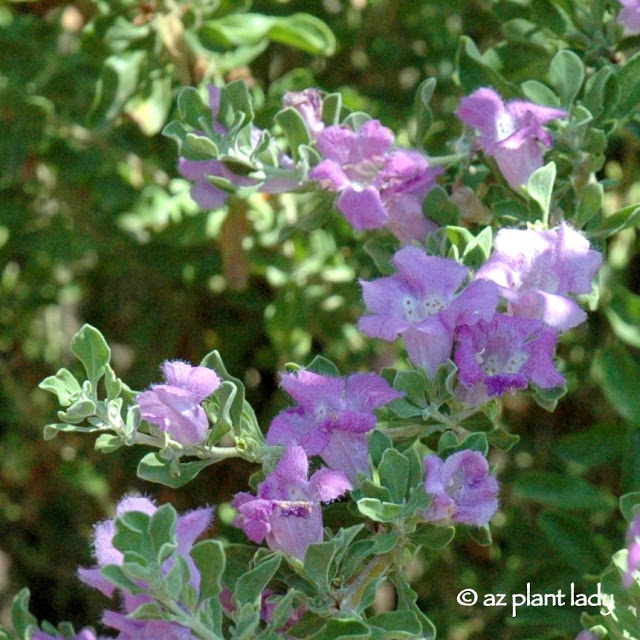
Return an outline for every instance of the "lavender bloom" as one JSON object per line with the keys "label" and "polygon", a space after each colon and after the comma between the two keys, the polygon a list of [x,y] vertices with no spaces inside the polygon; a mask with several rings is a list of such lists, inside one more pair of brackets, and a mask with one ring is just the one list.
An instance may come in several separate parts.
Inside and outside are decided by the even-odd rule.
{"label": "lavender bloom", "polygon": [[599,636],[596,635],[587,630],[583,630],[578,634],[574,640],[599,640]]}
{"label": "lavender bloom", "polygon": [[[36,630],[31,637],[31,640],[66,640],[62,635],[58,634],[54,636],[40,630]],[[88,629],[82,629],[74,638],[74,640],[96,640],[96,636],[94,632]],[[103,638],[102,635],[99,640]]]}
{"label": "lavender bloom", "polygon": [[[217,160],[201,160],[195,161],[180,157],[178,164],[178,171],[182,176],[195,183],[191,190],[191,195],[194,201],[204,209],[209,210],[217,209],[223,206],[229,197],[229,193],[215,186],[208,180],[208,176],[214,176],[227,179],[238,187],[248,187],[256,185],[260,182],[248,176],[238,175],[231,171],[224,163]],[[295,189],[298,185],[297,179],[279,178],[265,181],[257,190],[267,193],[280,193]],[[213,120],[212,124],[215,132],[224,135],[227,131],[216,119],[220,104],[220,88],[214,85],[208,85],[210,106]],[[281,167],[291,170],[294,166],[293,160],[280,152],[278,159]],[[262,132],[254,126],[251,136],[251,142],[254,147],[258,144]],[[206,135],[201,131],[195,131],[201,135]]]}
{"label": "lavender bloom", "polygon": [[[111,564],[122,565],[125,557],[113,544],[116,529],[114,520],[108,519],[95,526],[94,547],[97,563],[95,568],[78,568],[78,574],[81,581],[98,590],[108,597],[113,597],[116,587],[102,576],[100,569]],[[200,585],[200,574],[189,553],[197,538],[210,528],[214,511],[210,508],[201,508],[179,516],[176,526],[177,552],[186,560],[190,571],[190,583],[197,592]],[[151,516],[158,510],[155,503],[144,497],[124,497],[116,507],[116,517],[131,511],[138,511]],[[150,600],[149,596],[124,593],[124,605],[127,612],[132,612],[139,606]],[[173,559],[169,558],[162,569],[167,572],[171,569]],[[108,612],[111,619],[118,619],[111,617],[119,615],[112,612]]]}
{"label": "lavender bloom", "polygon": [[167,384],[152,385],[151,389],[138,395],[137,399],[143,419],[169,433],[173,439],[184,445],[199,444],[203,442],[209,429],[209,424],[205,411],[199,404],[220,386],[221,382],[215,371],[206,367],[198,366],[194,367],[186,363],[178,361],[166,361],[163,366],[163,373]]}
{"label": "lavender bloom", "polygon": [[617,17],[617,22],[624,27],[624,34],[627,36],[636,35],[640,33],[640,0],[618,0],[623,7]]}
{"label": "lavender bloom", "polygon": [[326,377],[304,369],[294,374],[282,374],[282,385],[286,392],[298,402],[299,406],[283,411],[273,419],[267,437],[267,443],[271,445],[282,445],[292,441],[300,445],[308,455],[320,455],[329,467],[344,472],[352,483],[356,483],[359,471],[366,475],[370,474],[367,432],[373,430],[376,424],[374,410],[404,395],[390,387],[385,380],[374,374],[354,374],[346,378]]}
{"label": "lavender bloom", "polygon": [[257,543],[265,539],[270,549],[283,551],[303,560],[309,545],[323,540],[321,502],[329,502],[341,496],[353,487],[343,472],[326,469],[319,470],[308,480],[308,460],[303,448],[290,442],[276,467],[258,487],[257,496],[244,492],[237,494],[232,504],[239,512],[233,524],[243,529],[248,538]]}
{"label": "lavender bloom", "polygon": [[324,129],[318,137],[317,146],[323,160],[310,172],[309,177],[319,182],[322,188],[339,193],[337,208],[357,230],[382,228],[386,224],[401,241],[424,240],[425,236],[436,228],[436,224],[423,217],[421,205],[426,193],[435,186],[435,178],[442,170],[429,168],[426,158],[417,152],[399,149],[392,152],[393,133],[376,120],[367,121],[357,132],[343,126],[331,126]]}
{"label": "lavender bloom", "polygon": [[432,377],[451,354],[455,327],[461,324],[473,324],[481,319],[491,320],[498,301],[497,289],[493,283],[478,279],[456,294],[469,272],[467,268],[452,260],[426,255],[424,251],[416,247],[408,246],[401,249],[394,255],[393,262],[398,271],[395,275],[374,280],[369,282],[361,281],[365,303],[372,314],[363,316],[359,322],[359,329],[369,336],[392,341],[402,334],[410,359],[414,364],[423,366]]}
{"label": "lavender bloom", "polygon": [[426,520],[446,526],[452,522],[478,526],[482,526],[490,521],[498,509],[498,500],[499,486],[495,477],[490,474],[488,462],[479,451],[464,450],[448,457],[444,462],[436,455],[429,455],[423,460],[426,472],[425,487],[426,494],[434,496],[430,505],[422,514]]}
{"label": "lavender bloom", "polygon": [[293,92],[286,92],[283,97],[283,107],[293,107],[298,111],[306,123],[311,139],[316,140],[325,127],[322,117],[323,105],[322,93],[318,89],[312,88],[301,91]]}
{"label": "lavender bloom", "polygon": [[191,630],[176,623],[163,620],[135,620],[125,615],[112,611],[105,611],[102,620],[105,625],[119,631],[117,638],[119,640],[196,640],[198,636],[192,635]]}
{"label": "lavender bloom", "polygon": [[628,554],[627,559],[627,570],[623,581],[626,588],[630,588],[634,583],[634,573],[640,569],[640,512],[635,517],[628,530],[627,537]]}
{"label": "lavender bloom", "polygon": [[491,88],[480,88],[469,96],[462,98],[456,114],[464,123],[473,127],[480,132],[480,144],[485,153],[493,157],[503,175],[511,187],[519,191],[521,186],[526,184],[531,174],[543,165],[543,159],[539,141],[549,148],[554,138],[541,126],[552,120],[567,117],[566,111],[517,100],[504,103],[499,95]]}
{"label": "lavender bloom", "polygon": [[526,389],[531,381],[542,388],[550,388],[564,384],[565,379],[555,368],[553,361],[558,332],[536,320],[496,314],[491,322],[481,321],[472,326],[460,326],[457,332],[457,345],[454,356],[460,382],[473,391],[469,394],[463,393],[463,400],[472,405],[517,389]]}
{"label": "lavender bloom", "polygon": [[511,314],[519,316],[540,319],[550,326],[562,331],[575,327],[586,319],[586,314],[567,294],[586,294],[592,290],[592,281],[603,259],[600,253],[590,249],[586,238],[563,222],[555,229],[546,231],[502,229],[497,234],[494,245],[494,252],[486,264],[478,270],[476,277],[491,280],[499,285],[501,294],[509,302]]}

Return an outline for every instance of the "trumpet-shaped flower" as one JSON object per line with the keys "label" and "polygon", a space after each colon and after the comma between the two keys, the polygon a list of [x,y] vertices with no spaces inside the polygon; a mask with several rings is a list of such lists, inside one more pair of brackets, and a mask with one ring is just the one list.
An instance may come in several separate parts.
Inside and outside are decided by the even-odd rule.
{"label": "trumpet-shaped flower", "polygon": [[526,389],[531,381],[542,388],[550,388],[564,384],[565,379],[555,368],[553,360],[558,333],[537,320],[496,314],[491,322],[481,321],[472,326],[460,326],[457,332],[457,345],[454,356],[460,382],[474,392],[467,397],[481,401],[520,389]]}
{"label": "trumpet-shaped flower", "polygon": [[640,0],[617,0],[623,7],[617,17],[617,22],[624,27],[624,34],[628,36],[640,34]]}
{"label": "trumpet-shaped flower", "polygon": [[425,492],[432,497],[431,505],[421,514],[428,521],[438,524],[447,525],[453,522],[477,526],[483,526],[491,520],[497,511],[499,487],[498,482],[490,472],[486,458],[478,451],[466,450],[452,454],[444,461],[436,455],[427,456],[424,460],[426,474],[425,481]]}
{"label": "trumpet-shaped flower", "polygon": [[497,287],[491,282],[478,279],[457,293],[469,272],[467,268],[452,260],[428,255],[418,247],[408,246],[398,250],[393,259],[397,274],[368,282],[361,281],[365,304],[372,313],[361,318],[358,326],[367,335],[392,342],[402,334],[410,359],[414,364],[423,366],[432,376],[451,355],[455,327],[461,324],[473,324],[481,319],[491,320],[498,301]]}
{"label": "trumpet-shaped flower", "polygon": [[586,313],[566,294],[583,294],[591,292],[593,279],[602,262],[602,256],[598,251],[592,250],[586,238],[563,222],[556,228],[548,231],[501,229],[496,236],[493,255],[478,271],[476,277],[494,281],[500,288],[500,292],[510,305],[510,311],[513,315],[540,319],[550,326],[562,331],[575,327],[586,319]]}
{"label": "trumpet-shaped flower", "polygon": [[205,412],[200,403],[220,386],[221,382],[215,371],[206,367],[198,366],[194,367],[186,363],[178,361],[166,361],[163,366],[163,373],[167,384],[152,385],[150,389],[138,395],[137,399],[143,419],[169,433],[173,439],[184,445],[198,444],[204,441],[210,425]]}
{"label": "trumpet-shaped flower", "polygon": [[233,524],[243,529],[248,538],[257,543],[266,539],[267,545],[273,550],[281,550],[303,560],[309,545],[321,542],[323,538],[321,503],[335,500],[353,487],[344,473],[324,468],[316,472],[308,479],[308,460],[303,448],[290,442],[276,467],[258,487],[256,496],[244,492],[237,494],[232,504],[239,513]]}
{"label": "trumpet-shaped flower", "polygon": [[480,131],[480,145],[486,154],[493,157],[506,180],[516,191],[526,184],[532,173],[543,165],[543,159],[540,143],[548,147],[552,145],[552,135],[542,127],[551,120],[564,118],[568,114],[564,110],[541,106],[530,102],[515,100],[505,104],[499,95],[491,88],[480,88],[470,95],[462,99],[455,114],[465,123]]}
{"label": "trumpet-shaped flower", "polygon": [[427,192],[435,186],[435,179],[442,170],[429,168],[427,159],[417,152],[400,149],[390,151],[394,138],[392,132],[376,120],[369,120],[356,132],[345,126],[328,126],[318,135],[317,146],[323,159],[309,174],[310,178],[317,180],[324,189],[339,193],[337,208],[357,230],[381,228],[388,225],[391,231],[403,242],[409,242],[414,239],[423,241],[427,234],[436,228],[436,224],[425,218],[422,212],[422,201]]}
{"label": "trumpet-shaped flower", "polygon": [[282,386],[292,398],[298,402],[299,406],[283,411],[273,419],[267,437],[267,444],[285,444],[290,441],[298,443],[308,455],[320,455],[330,468],[343,471],[352,482],[357,482],[358,472],[369,474],[369,458],[366,432],[373,430],[376,424],[374,410],[404,395],[390,387],[385,380],[374,374],[357,373],[346,378],[326,377],[304,369],[294,374],[282,374]]}

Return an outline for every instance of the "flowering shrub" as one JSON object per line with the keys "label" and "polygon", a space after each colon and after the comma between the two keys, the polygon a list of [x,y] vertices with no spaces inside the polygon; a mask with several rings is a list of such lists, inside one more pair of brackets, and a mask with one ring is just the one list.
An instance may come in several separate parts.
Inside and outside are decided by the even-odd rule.
{"label": "flowering shrub", "polygon": [[[605,181],[598,173],[606,144],[618,124],[632,119],[634,104],[618,87],[640,96],[637,57],[624,63],[602,57],[602,39],[616,47],[633,28],[630,2],[621,12],[549,1],[560,16],[571,13],[565,42],[551,57],[543,79],[508,80],[463,35],[456,63],[461,96],[454,112],[467,129],[447,142],[456,153],[441,157],[422,148],[432,121],[433,78],[417,87],[414,148],[394,146],[396,135],[379,120],[344,105],[342,95],[313,88],[285,92],[271,122],[257,126],[260,96],[241,80],[181,89],[174,118],[163,130],[178,145],[177,171],[191,183],[190,195],[202,209],[239,213],[252,198],[265,202],[332,203],[356,246],[369,256],[368,267],[358,274],[363,299],[354,340],[389,343],[389,358],[361,360],[357,371],[342,372],[324,355],[281,367],[279,384],[296,404],[277,413],[269,425],[262,424],[247,398],[245,383],[228,372],[217,349],[196,364],[170,359],[162,365],[163,380],[138,393],[121,380],[111,361],[112,350],[99,330],[86,323],[73,337],[70,349],[85,369],[83,380],[64,367],[40,384],[59,401],[58,421],[45,426],[45,437],[72,432],[96,434],[95,449],[107,453],[138,445],[150,448],[138,462],[138,478],[177,490],[214,464],[234,458],[259,466],[247,490],[236,494],[227,510],[236,538],[208,537],[215,507],[203,507],[179,516],[173,505],[130,494],[120,500],[113,517],[95,525],[93,567],[78,569],[78,579],[114,601],[102,614],[101,625],[120,639],[242,639],[435,638],[438,612],[424,611],[409,578],[411,558],[424,548],[435,556],[462,540],[492,548],[492,522],[500,527],[502,461],[519,440],[501,414],[502,402],[518,402],[525,394],[552,411],[571,384],[571,370],[557,352],[597,305],[606,239],[637,224],[638,207],[626,207],[606,217],[603,212]],[[639,638],[640,492],[626,491],[620,507],[628,523],[627,548],[615,554],[600,583],[614,599],[614,612],[584,613],[579,638]],[[520,493],[556,507],[565,501],[586,509],[608,502],[585,481],[531,472],[520,481]],[[94,630],[41,622],[29,613],[29,592],[22,590],[11,608],[14,631],[3,631],[3,638],[97,640]],[[548,511],[540,516],[541,527],[576,567],[592,550],[572,516]],[[314,20],[299,13],[295,22],[248,13],[255,32],[291,44],[325,31]],[[243,25],[223,17],[204,26],[199,36],[217,43],[231,41]],[[393,607],[381,612],[376,599],[383,583],[395,591]],[[122,107],[134,120],[142,117],[133,95]],[[574,619],[564,631],[578,633]]]}

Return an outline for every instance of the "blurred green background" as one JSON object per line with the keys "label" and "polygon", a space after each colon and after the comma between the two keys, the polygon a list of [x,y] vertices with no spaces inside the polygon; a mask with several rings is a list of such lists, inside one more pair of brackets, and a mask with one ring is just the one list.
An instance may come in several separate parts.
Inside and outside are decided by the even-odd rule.
{"label": "blurred green background", "polygon": [[[462,93],[454,77],[460,35],[470,36],[482,51],[491,46],[502,58],[501,75],[514,82],[544,76],[553,52],[564,45],[591,56],[561,23],[527,35],[521,24],[553,20],[556,3],[531,1],[391,0],[194,1],[11,2],[0,6],[0,609],[4,618],[11,597],[20,586],[31,587],[33,613],[55,622],[66,619],[80,626],[97,621],[106,599],[80,585],[75,576],[76,566],[92,564],[89,545],[92,527],[124,492],[139,491],[184,509],[228,502],[253,471],[247,464],[225,463],[208,469],[180,492],[144,483],[134,475],[140,451],[122,450],[108,457],[93,451],[93,438],[69,434],[44,442],[41,427],[54,419],[54,401],[36,384],[62,366],[76,367],[69,350],[70,337],[86,321],[99,328],[112,346],[114,369],[136,390],[158,380],[160,363],[167,358],[198,362],[211,348],[221,351],[228,370],[243,380],[264,429],[287,401],[277,390],[277,372],[288,360],[304,364],[319,353],[331,358],[344,374],[358,368],[377,370],[400,357],[396,347],[367,340],[354,329],[362,309],[357,278],[372,278],[377,270],[346,222],[330,212],[321,227],[304,223],[318,205],[312,197],[259,196],[215,212],[198,211],[176,169],[175,143],[159,134],[174,109],[180,86],[244,78],[262,107],[259,123],[268,124],[284,91],[312,86],[342,93],[348,107],[367,111],[395,131],[401,144],[409,144],[415,89],[427,76],[438,79],[427,146],[431,156],[453,152],[448,144],[462,129],[453,112]],[[541,590],[563,588],[603,569],[611,553],[622,546],[623,532],[614,497],[640,487],[640,252],[635,228],[613,237],[603,275],[600,306],[585,325],[565,336],[559,352],[571,390],[552,415],[522,397],[506,399],[503,419],[522,442],[497,462],[504,489],[492,547],[481,547],[461,537],[441,554],[427,553],[411,562],[410,576],[442,638],[567,638],[578,631],[578,609],[525,610],[514,620],[506,609],[463,609],[454,602],[459,589],[472,586],[480,593],[521,592],[528,581]],[[599,176],[612,179],[604,203],[610,212],[639,200],[640,128],[632,122],[612,137]],[[277,38],[210,27],[228,16],[248,12],[285,18],[302,11],[326,22],[337,44],[321,32],[315,51]],[[236,541],[240,534],[221,517],[215,533]],[[562,490],[580,497],[570,505],[562,503]]]}

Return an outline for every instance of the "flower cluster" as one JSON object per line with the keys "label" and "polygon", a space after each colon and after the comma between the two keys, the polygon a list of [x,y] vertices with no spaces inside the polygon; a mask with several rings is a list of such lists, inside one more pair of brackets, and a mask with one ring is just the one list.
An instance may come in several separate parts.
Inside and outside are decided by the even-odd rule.
{"label": "flower cluster", "polygon": [[[102,620],[106,626],[119,631],[118,640],[136,640],[162,637],[168,640],[191,640],[192,636],[190,630],[176,623],[160,620],[138,620],[127,616],[152,598],[143,594],[134,594],[124,590],[121,590],[123,612],[105,610]],[[95,568],[79,568],[78,574],[81,581],[98,590],[108,597],[112,597],[116,591],[115,585],[103,576],[101,569],[109,565],[122,566],[125,556],[113,545],[116,532],[115,520],[108,519],[95,526],[94,539],[94,548],[97,564]],[[198,594],[201,576],[189,552],[197,539],[211,526],[213,515],[212,508],[201,508],[180,516],[176,524],[177,552],[187,564],[190,576],[189,583]],[[157,511],[157,507],[153,501],[144,497],[126,497],[117,505],[116,516],[121,516],[129,512],[140,512],[150,517]],[[170,557],[162,567],[164,575],[168,573],[174,564]],[[141,587],[147,586],[140,582]]]}
{"label": "flower cluster", "polygon": [[148,422],[158,426],[160,430],[168,433],[172,439],[184,445],[199,444],[203,442],[209,429],[209,423],[205,412],[200,403],[220,387],[221,382],[215,371],[206,367],[198,366],[194,367],[186,363],[178,361],[168,361],[163,364],[163,373],[167,384],[152,385],[150,389],[138,395],[137,398],[142,418]]}
{"label": "flower cluster", "polygon": [[323,538],[321,503],[335,500],[353,487],[343,472],[325,468],[317,471],[308,479],[309,464],[305,452],[299,445],[289,443],[282,457],[275,468],[258,487],[256,496],[244,492],[237,494],[232,504],[238,512],[234,525],[241,527],[249,539],[258,543],[265,539],[271,550],[283,550],[302,561],[310,544],[322,542]]}
{"label": "flower cluster", "polygon": [[[504,229],[498,232],[493,255],[477,272],[469,284],[462,286],[470,274],[469,269],[452,260],[428,255],[418,247],[404,247],[395,253],[393,261],[397,274],[362,283],[364,301],[370,313],[360,318],[359,327],[366,335],[390,341],[402,336],[410,359],[414,365],[422,366],[431,377],[447,359],[453,359],[458,368],[460,384],[457,398],[472,406],[484,402],[487,398],[526,388],[532,383],[541,388],[561,386],[565,379],[554,367],[553,358],[559,330],[567,330],[584,321],[587,316],[569,294],[590,293],[593,278],[601,263],[601,255],[590,248],[586,238],[563,222],[556,229],[545,231]],[[497,312],[500,299],[506,307],[506,313]]]}
{"label": "flower cluster", "polygon": [[505,104],[499,95],[492,88],[480,88],[470,95],[462,99],[456,113],[462,121],[480,132],[480,146],[485,153],[494,158],[502,174],[512,188],[517,190],[526,185],[529,178],[534,171],[543,166],[543,158],[539,142],[548,147],[552,144],[553,137],[541,126],[552,120],[565,118],[568,114],[564,110],[541,106],[530,102],[515,100]]}
{"label": "flower cluster", "polygon": [[391,150],[394,139],[393,133],[376,120],[369,120],[356,131],[344,125],[327,126],[318,136],[317,145],[322,160],[309,174],[310,178],[317,181],[324,190],[340,193],[335,206],[357,230],[381,228],[385,226],[402,242],[408,243],[414,240],[423,241],[428,233],[436,229],[436,225],[422,214],[422,202],[425,196],[435,185],[435,180],[441,170],[430,168],[427,159],[418,152],[402,149]]}

